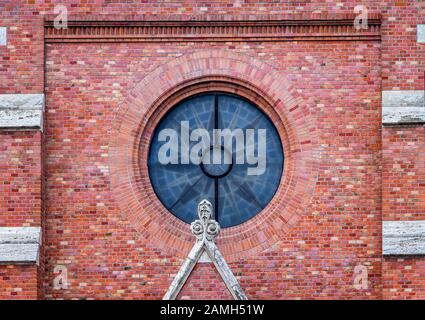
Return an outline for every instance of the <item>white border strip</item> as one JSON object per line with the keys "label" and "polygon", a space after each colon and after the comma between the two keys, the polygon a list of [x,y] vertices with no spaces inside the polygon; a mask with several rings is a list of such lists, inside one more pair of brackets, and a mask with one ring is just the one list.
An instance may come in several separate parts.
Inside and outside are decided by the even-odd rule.
{"label": "white border strip", "polygon": [[27,129],[38,129],[43,130],[44,95],[45,94],[0,94],[0,129],[6,130]]}

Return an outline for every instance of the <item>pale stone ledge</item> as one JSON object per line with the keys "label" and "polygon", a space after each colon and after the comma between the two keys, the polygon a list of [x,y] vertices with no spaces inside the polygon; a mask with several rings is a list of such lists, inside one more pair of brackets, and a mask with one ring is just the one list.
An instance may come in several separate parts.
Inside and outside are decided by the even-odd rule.
{"label": "pale stone ledge", "polygon": [[425,43],[425,24],[418,24],[417,27],[417,42],[420,43]]}
{"label": "pale stone ledge", "polygon": [[384,125],[391,125],[415,123],[421,123],[425,122],[425,114],[424,91],[418,90],[394,91],[382,91],[382,121]]}
{"label": "pale stone ledge", "polygon": [[41,227],[0,227],[0,264],[38,263],[39,247],[41,240]]}
{"label": "pale stone ledge", "polygon": [[425,255],[425,221],[383,221],[383,255]]}
{"label": "pale stone ledge", "polygon": [[220,231],[220,226],[217,221],[211,218],[212,211],[212,204],[207,200],[202,200],[198,205],[198,214],[199,220],[195,220],[191,225],[191,232],[195,235],[196,239],[195,243],[164,296],[162,300],[175,300],[186,282],[197,263],[213,263],[233,298],[237,300],[247,300],[247,297],[239,283],[226,262],[219,249],[215,243],[215,239],[218,235]]}
{"label": "pale stone ledge", "polygon": [[5,27],[0,27],[0,46],[6,46],[7,44],[7,28]]}
{"label": "pale stone ledge", "polygon": [[23,129],[43,129],[44,94],[0,94],[0,129],[6,130]]}

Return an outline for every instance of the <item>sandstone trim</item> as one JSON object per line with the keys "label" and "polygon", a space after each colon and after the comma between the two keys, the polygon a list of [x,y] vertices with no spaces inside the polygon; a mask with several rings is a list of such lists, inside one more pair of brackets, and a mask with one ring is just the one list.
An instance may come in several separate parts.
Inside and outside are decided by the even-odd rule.
{"label": "sandstone trim", "polygon": [[43,127],[44,95],[45,94],[0,94],[0,129],[3,130],[32,129],[38,129],[42,131]]}
{"label": "sandstone trim", "polygon": [[22,263],[26,264],[33,263],[38,263],[39,249],[41,238],[41,227],[0,227],[0,264],[18,264]]}
{"label": "sandstone trim", "polygon": [[383,255],[425,255],[425,221],[383,221]]}
{"label": "sandstone trim", "polygon": [[390,125],[424,123],[425,121],[425,112],[424,91],[418,90],[411,90],[399,91],[393,90],[395,91],[382,91],[382,123],[385,125]]}
{"label": "sandstone trim", "polygon": [[199,93],[209,91],[220,91],[237,94],[253,102],[270,117],[276,125],[285,149],[285,172],[280,186],[268,208],[242,225],[224,229],[217,243],[227,262],[234,262],[251,257],[273,246],[279,237],[285,237],[305,213],[317,180],[319,158],[322,150],[318,140],[314,116],[301,95],[290,85],[285,73],[275,69],[270,65],[250,56],[229,50],[211,49],[188,53],[163,64],[147,75],[136,76],[137,85],[128,93],[121,106],[117,111],[111,134],[112,139],[109,145],[109,164],[112,189],[121,211],[141,235],[149,238],[150,242],[168,254],[184,259],[194,244],[186,223],[169,213],[156,196],[149,182],[147,162],[149,142],[152,138],[153,130],[166,112],[184,98]]}

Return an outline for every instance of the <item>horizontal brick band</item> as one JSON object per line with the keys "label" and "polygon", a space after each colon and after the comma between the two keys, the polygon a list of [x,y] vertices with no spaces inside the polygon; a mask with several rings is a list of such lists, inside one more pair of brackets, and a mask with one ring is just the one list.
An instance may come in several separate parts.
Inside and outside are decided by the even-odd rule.
{"label": "horizontal brick band", "polygon": [[40,227],[0,227],[0,264],[27,263],[37,263],[38,259],[40,240],[40,235],[41,231]]}
{"label": "horizontal brick band", "polygon": [[408,124],[411,123],[420,123],[425,122],[425,114],[424,91],[418,90],[413,90],[399,91],[393,90],[395,91],[382,91],[382,121],[384,125]]}
{"label": "horizontal brick band", "polygon": [[368,19],[368,29],[357,30],[353,24],[353,19],[341,19],[339,20],[260,20],[226,21],[222,20],[208,21],[68,21],[67,28],[55,28],[53,21],[46,21],[45,30],[45,42],[116,42],[150,42],[209,41],[261,41],[328,40],[380,40],[380,19]]}
{"label": "horizontal brick band", "polygon": [[383,255],[425,255],[425,221],[383,221]]}
{"label": "horizontal brick band", "polygon": [[0,129],[43,129],[43,124],[44,98],[44,94],[0,94]]}

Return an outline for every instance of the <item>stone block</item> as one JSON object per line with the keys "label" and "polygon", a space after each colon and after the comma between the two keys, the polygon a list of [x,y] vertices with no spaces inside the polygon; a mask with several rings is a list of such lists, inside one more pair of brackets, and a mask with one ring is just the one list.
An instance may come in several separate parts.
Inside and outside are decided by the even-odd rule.
{"label": "stone block", "polygon": [[425,24],[418,24],[417,27],[417,42],[420,43],[425,43]]}
{"label": "stone block", "polygon": [[425,255],[425,221],[383,221],[383,255]]}
{"label": "stone block", "polygon": [[38,259],[40,240],[40,235],[41,231],[40,227],[0,227],[0,264],[27,263],[37,263]]}
{"label": "stone block", "polygon": [[382,91],[382,121],[384,125],[408,124],[411,123],[420,123],[425,122],[425,114],[424,91],[418,90],[409,90],[405,91]]}
{"label": "stone block", "polygon": [[44,96],[44,94],[0,94],[0,129],[38,129],[42,130],[43,126]]}

